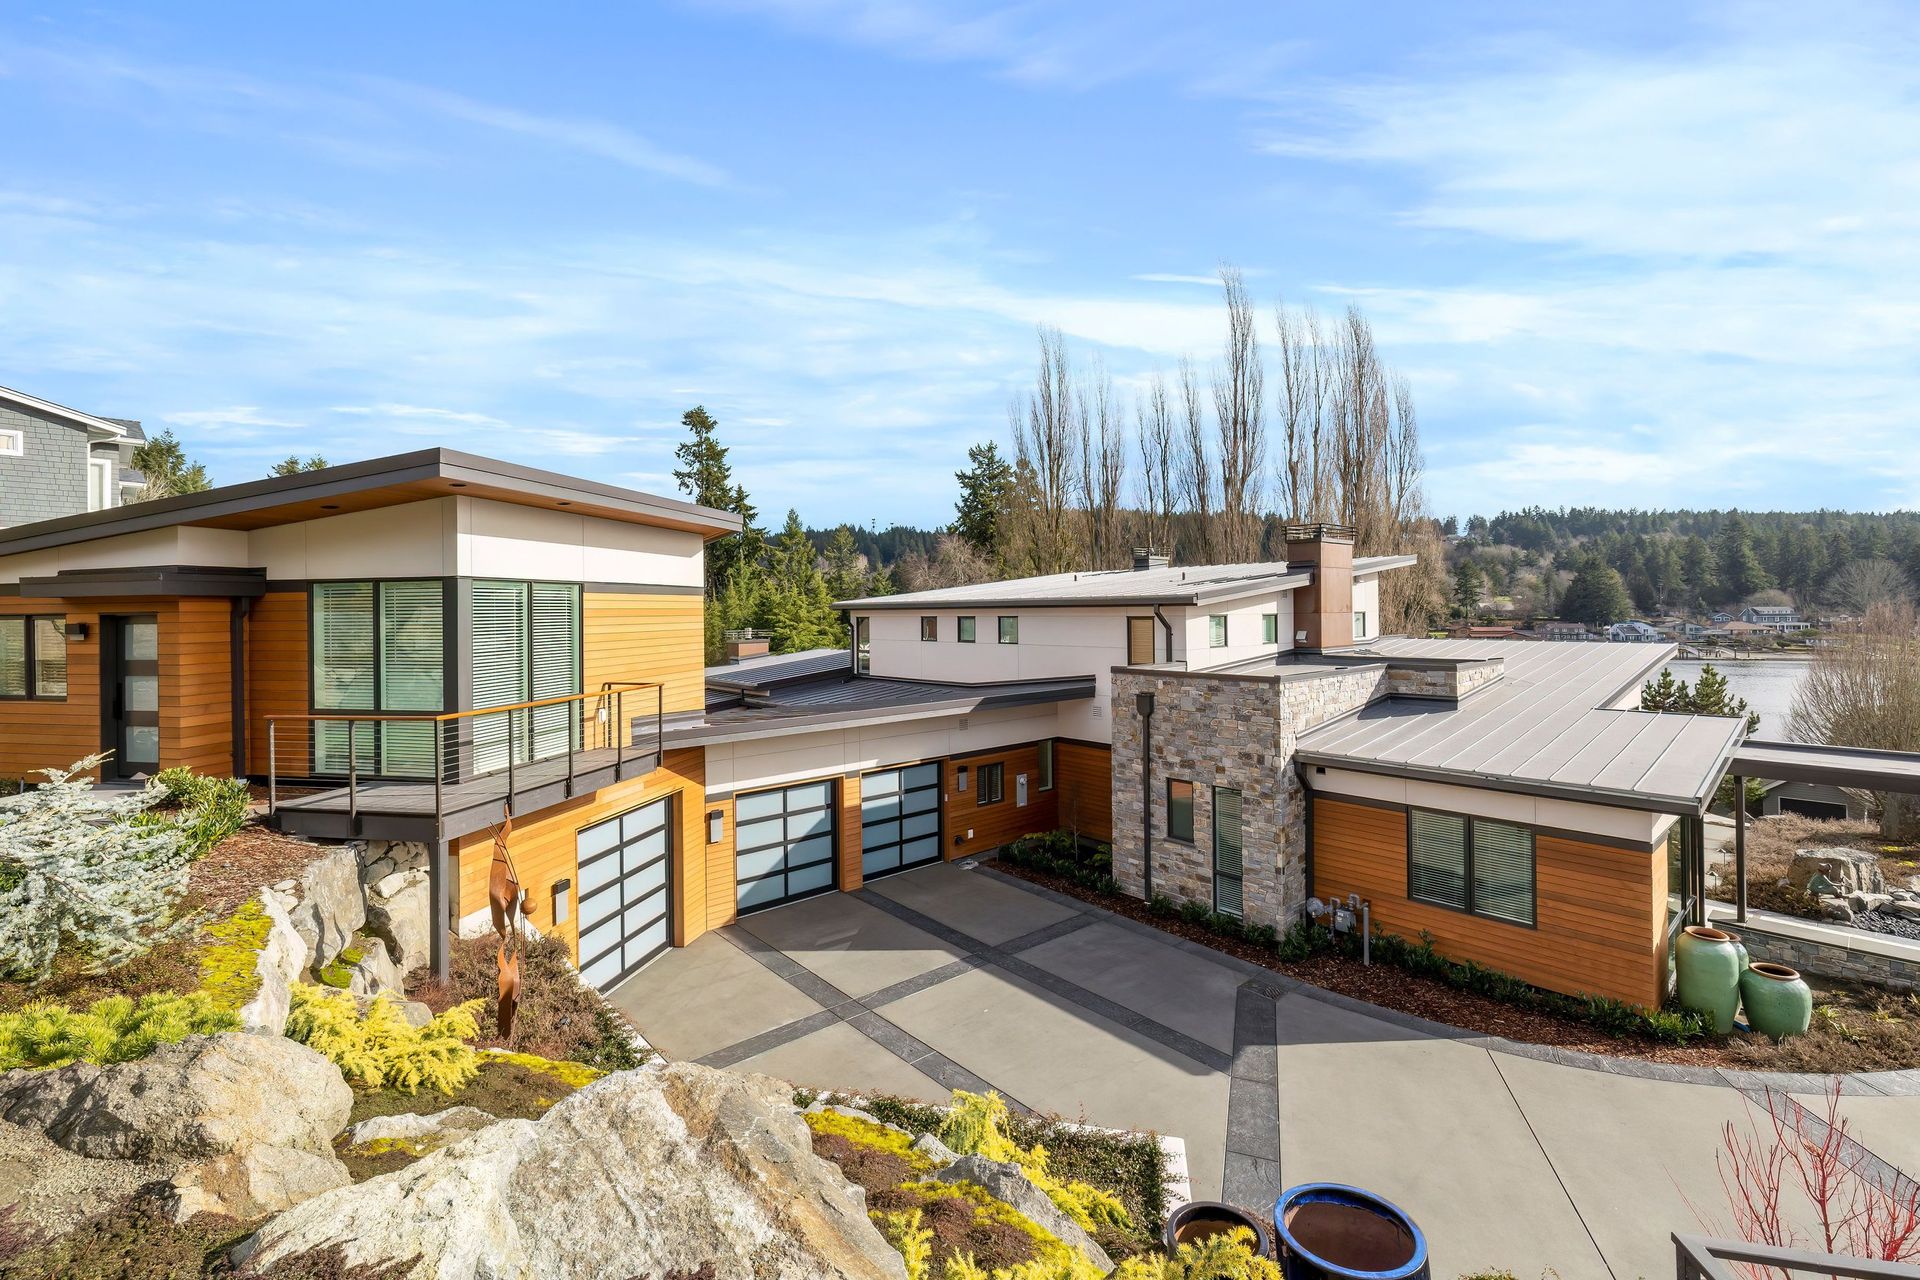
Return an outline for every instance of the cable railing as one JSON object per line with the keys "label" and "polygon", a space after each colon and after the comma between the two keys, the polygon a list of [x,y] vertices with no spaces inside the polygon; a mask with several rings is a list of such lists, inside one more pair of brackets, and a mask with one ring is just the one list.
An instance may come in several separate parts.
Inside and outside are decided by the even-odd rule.
{"label": "cable railing", "polygon": [[1920,1266],[1698,1236],[1673,1233],[1676,1264],[1676,1280],[1746,1280],[1750,1277],[1773,1275],[1791,1277],[1798,1274],[1851,1278],[1855,1280],[1920,1280]]}
{"label": "cable railing", "polygon": [[451,712],[324,711],[265,716],[269,815],[278,815],[285,808],[345,814],[352,832],[358,834],[362,809],[373,803],[379,812],[434,817],[439,827],[450,810],[511,801],[527,790],[558,785],[571,797],[581,776],[609,770],[618,781],[632,763],[659,756],[664,728],[664,685],[648,681],[607,681],[592,691]]}

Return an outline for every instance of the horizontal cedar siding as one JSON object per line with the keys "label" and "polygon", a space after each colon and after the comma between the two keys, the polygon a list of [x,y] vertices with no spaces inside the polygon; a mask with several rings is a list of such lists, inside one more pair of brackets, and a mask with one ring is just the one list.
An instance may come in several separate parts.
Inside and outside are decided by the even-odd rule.
{"label": "horizontal cedar siding", "polygon": [[1650,1008],[1661,1004],[1666,880],[1665,851],[1639,852],[1545,835],[1536,836],[1536,928],[1528,929],[1407,899],[1406,813],[1319,797],[1313,802],[1314,895],[1339,898],[1355,892],[1370,902],[1374,928],[1412,940],[1427,932],[1441,952],[1516,976],[1537,986],[1571,995],[1600,994]]}
{"label": "horizontal cedar siding", "polygon": [[[1052,830],[1057,826],[1057,790],[1038,791],[1038,748],[1033,744],[949,760],[945,766],[945,857],[952,859],[983,853],[1025,835]],[[1004,767],[1003,800],[985,807],[978,806],[978,771],[981,764],[1003,763]],[[1024,808],[1017,804],[1017,774],[1028,775],[1028,803]],[[957,768],[966,767],[969,772],[968,789],[963,793],[957,789]],[[973,839],[964,838],[969,828],[973,831]]]}
{"label": "horizontal cedar siding", "polygon": [[0,700],[0,778],[26,778],[45,768],[63,768],[101,749],[100,688],[101,644],[98,601],[88,600],[82,609],[75,601],[18,597],[0,600],[0,616],[62,614],[68,623],[86,623],[89,631],[86,641],[68,641],[68,695],[64,701]]}
{"label": "horizontal cedar siding", "polygon": [[1113,786],[1110,748],[1070,742],[1056,742],[1054,763],[1059,825],[1076,829],[1084,837],[1111,843]]}
{"label": "horizontal cedar siding", "polygon": [[[508,848],[522,885],[531,897],[530,921],[543,932],[564,938],[571,952],[577,947],[578,893],[577,833],[580,829],[670,795],[677,796],[672,815],[674,845],[670,867],[673,900],[672,941],[682,946],[705,931],[705,926],[687,927],[686,921],[704,921],[704,756],[698,749],[668,752],[660,768],[641,778],[631,779],[514,820]],[[491,833],[481,830],[455,841],[457,899],[454,908],[456,919],[487,909],[493,842]],[[573,882],[575,889],[568,922],[555,926],[551,887],[562,878]]]}
{"label": "horizontal cedar siding", "polygon": [[[274,592],[257,599],[248,620],[248,684],[249,768],[254,775],[265,776],[269,771],[267,717],[306,714],[310,706],[308,600],[306,592]],[[288,722],[277,731],[281,772],[305,773],[310,726],[300,722]]]}
{"label": "horizontal cedar siding", "polygon": [[[703,599],[699,595],[589,593],[583,596],[583,692],[595,692],[606,682],[648,681],[664,684],[665,712],[700,710],[704,707],[704,656]],[[622,710],[630,720],[654,711],[655,699],[650,690],[627,694]]]}
{"label": "horizontal cedar siding", "polygon": [[159,639],[161,760],[164,766],[184,765],[199,773],[225,777],[233,774],[232,672],[231,665],[231,603],[225,598],[184,598],[161,607]]}

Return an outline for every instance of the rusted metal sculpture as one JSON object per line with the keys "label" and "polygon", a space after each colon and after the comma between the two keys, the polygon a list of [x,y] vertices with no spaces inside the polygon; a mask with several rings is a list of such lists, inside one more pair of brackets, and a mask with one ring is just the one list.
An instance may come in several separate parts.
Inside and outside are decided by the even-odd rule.
{"label": "rusted metal sculpture", "polygon": [[521,956],[524,945],[519,925],[525,894],[507,846],[512,827],[511,813],[509,805],[503,809],[503,823],[490,829],[493,837],[493,854],[489,878],[489,897],[493,927],[501,941],[496,954],[498,973],[498,1009],[497,1034],[501,1040],[509,1040],[521,986]]}

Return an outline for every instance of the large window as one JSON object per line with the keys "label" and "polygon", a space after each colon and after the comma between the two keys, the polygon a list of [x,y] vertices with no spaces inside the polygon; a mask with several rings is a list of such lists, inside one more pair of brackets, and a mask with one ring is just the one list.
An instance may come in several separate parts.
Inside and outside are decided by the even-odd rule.
{"label": "large window", "polygon": [[1242,879],[1243,871],[1241,810],[1242,796],[1240,790],[1215,786],[1213,790],[1213,868],[1214,908],[1217,912],[1238,917],[1243,911]]}
{"label": "large window", "polygon": [[1051,790],[1054,785],[1054,741],[1050,739],[1040,741],[1037,750],[1037,789],[1041,791]]}
{"label": "large window", "polygon": [[1409,811],[1409,897],[1414,900],[1530,927],[1535,923],[1535,846],[1533,832],[1522,826],[1417,809]]}
{"label": "large window", "polygon": [[1228,635],[1227,618],[1223,615],[1211,615],[1209,619],[1209,642],[1211,647],[1225,647],[1228,643]]}
{"label": "large window", "polygon": [[1019,644],[1019,616],[999,616],[998,621],[998,643],[1003,644]]}
{"label": "large window", "polygon": [[67,651],[63,616],[23,616],[0,617],[0,698],[64,699],[67,695]]}
{"label": "large window", "polygon": [[1263,643],[1275,645],[1278,641],[1278,613],[1267,613],[1262,616],[1262,627]]}
{"label": "large window", "polygon": [[1004,763],[995,762],[978,765],[977,770],[977,808],[1000,802],[1004,797]]}
{"label": "large window", "polygon": [[871,652],[870,619],[865,616],[855,618],[854,630],[855,667],[858,674],[869,674],[871,666]]}
{"label": "large window", "polygon": [[[476,580],[472,585],[473,706],[477,709],[555,698],[580,692],[580,589],[577,584]],[[474,718],[474,769],[480,773],[506,767],[510,744],[518,764],[565,753],[580,713],[577,704],[562,704]]]}
{"label": "large window", "polygon": [[1170,778],[1167,782],[1167,836],[1173,839],[1191,843],[1194,837],[1194,784],[1190,781]]}
{"label": "large window", "polygon": [[[446,706],[444,671],[444,583],[439,579],[317,583],[312,587],[314,704],[317,711],[441,712]],[[356,723],[351,738],[358,768],[396,776],[431,775],[434,762],[434,728],[431,723],[365,722]],[[314,729],[315,770],[322,773],[346,772],[349,736],[347,722],[322,720]]]}
{"label": "large window", "polygon": [[974,643],[976,636],[976,617],[968,615],[964,615],[957,618],[957,640],[961,643]]}
{"label": "large window", "polygon": [[1353,615],[1353,634],[1355,639],[1367,638],[1369,622],[1368,613],[1364,611],[1355,611]]}

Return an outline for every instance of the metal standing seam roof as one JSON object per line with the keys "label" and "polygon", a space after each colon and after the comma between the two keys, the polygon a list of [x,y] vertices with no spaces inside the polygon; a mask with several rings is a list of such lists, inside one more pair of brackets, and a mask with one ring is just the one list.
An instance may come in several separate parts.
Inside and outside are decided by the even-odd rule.
{"label": "metal standing seam roof", "polygon": [[1503,677],[1460,703],[1390,698],[1301,736],[1298,757],[1303,762],[1686,814],[1702,812],[1745,730],[1740,719],[1658,713],[1609,707],[1673,656],[1673,646],[1610,644],[1570,645],[1517,641],[1434,641],[1390,639],[1369,647],[1384,658],[1503,659]]}
{"label": "metal standing seam roof", "polygon": [[773,688],[796,681],[819,678],[850,670],[850,654],[846,648],[823,648],[788,654],[766,655],[706,668],[704,674],[705,683],[711,688],[738,691]]}
{"label": "metal standing seam roof", "polygon": [[1092,676],[979,685],[938,683],[855,676],[845,680],[816,679],[785,687],[752,704],[710,708],[701,719],[667,726],[665,745],[670,748],[960,714],[979,709],[1053,703],[1094,697],[1096,686]]}
{"label": "metal standing seam roof", "polygon": [[[1236,564],[1105,570],[1039,576],[837,602],[836,609],[873,610],[978,606],[1025,607],[1139,604],[1188,605],[1258,593],[1263,590],[1291,590],[1311,582],[1314,565],[1290,566],[1283,561]],[[1414,556],[1382,556],[1356,558],[1353,572],[1358,578],[1415,563]]]}
{"label": "metal standing seam roof", "polygon": [[1807,782],[1920,795],[1920,753],[1779,741],[1749,740],[1741,744],[1733,756],[1730,771],[1740,776],[1790,782]]}

